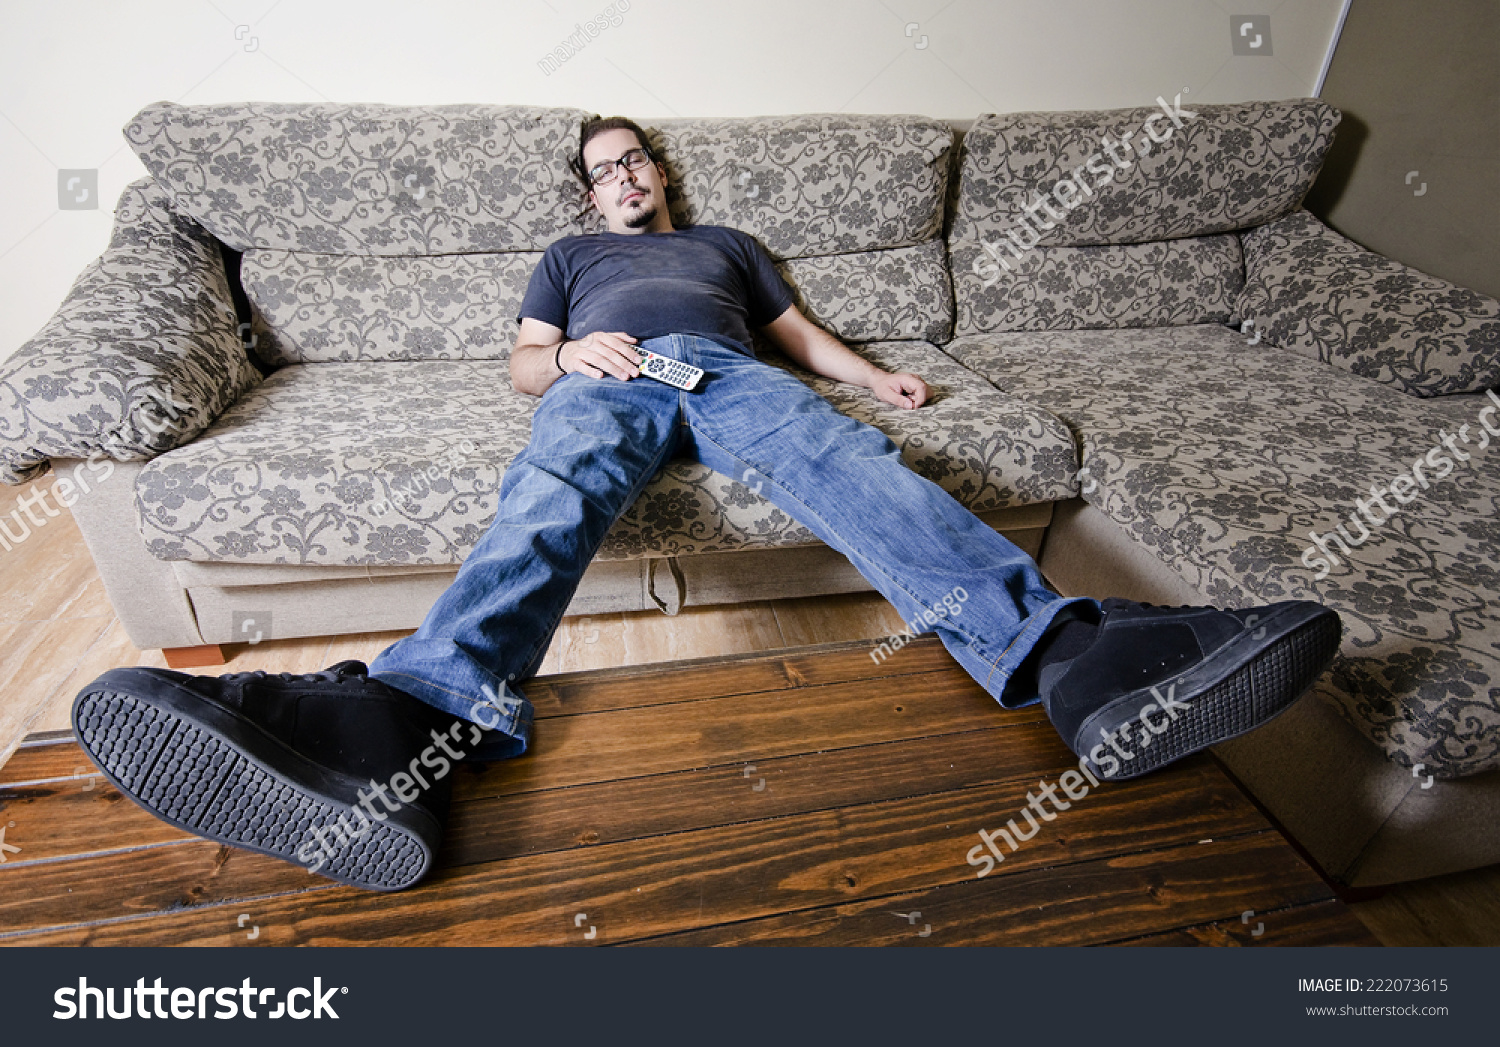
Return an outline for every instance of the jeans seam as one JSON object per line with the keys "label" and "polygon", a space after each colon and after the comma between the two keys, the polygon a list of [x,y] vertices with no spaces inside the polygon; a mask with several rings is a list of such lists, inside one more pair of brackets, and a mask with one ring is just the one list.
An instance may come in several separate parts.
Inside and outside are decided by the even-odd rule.
{"label": "jeans seam", "polygon": [[[702,437],[715,445],[727,456],[739,462],[744,466],[766,475],[767,480],[798,503],[830,533],[834,535],[847,547],[853,549],[853,544],[849,542],[832,526],[818,514],[811,510],[804,500],[781,481],[764,472],[721,444],[709,432],[700,430]],[[933,608],[928,606],[897,579],[872,563],[870,565],[890,581],[892,588],[900,590],[925,611],[936,613]],[[954,629],[971,649],[982,640],[962,629]],[[981,660],[988,662],[988,658],[981,655]]]}
{"label": "jeans seam", "polygon": [[[991,671],[987,676],[984,686],[988,691],[990,679],[993,677],[993,672],[999,668],[999,663],[1022,638],[1026,630],[1023,628],[1005,649],[995,660],[991,666]],[[1057,615],[1062,613],[1062,608],[1054,612],[1047,625],[1038,636],[1035,642],[1039,642],[1042,636],[1050,629],[1057,618]],[[1009,682],[1014,673],[1006,673],[1004,684],[1008,685]]]}

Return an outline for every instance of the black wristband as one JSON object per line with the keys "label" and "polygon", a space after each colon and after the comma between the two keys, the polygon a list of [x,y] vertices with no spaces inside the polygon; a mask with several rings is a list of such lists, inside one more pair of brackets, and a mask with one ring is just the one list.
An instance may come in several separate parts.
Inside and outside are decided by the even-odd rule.
{"label": "black wristband", "polygon": [[567,373],[561,364],[560,359],[561,350],[566,343],[564,342],[560,342],[556,352],[554,362],[560,373],[565,374]]}

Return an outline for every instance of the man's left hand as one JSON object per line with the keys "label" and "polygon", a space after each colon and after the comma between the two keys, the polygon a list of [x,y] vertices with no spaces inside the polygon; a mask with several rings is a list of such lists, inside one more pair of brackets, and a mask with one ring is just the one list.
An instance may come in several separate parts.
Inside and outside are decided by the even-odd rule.
{"label": "man's left hand", "polygon": [[887,372],[874,379],[870,387],[877,397],[884,402],[907,409],[914,409],[921,406],[928,398],[930,391],[925,382],[918,376],[908,373],[891,373]]}

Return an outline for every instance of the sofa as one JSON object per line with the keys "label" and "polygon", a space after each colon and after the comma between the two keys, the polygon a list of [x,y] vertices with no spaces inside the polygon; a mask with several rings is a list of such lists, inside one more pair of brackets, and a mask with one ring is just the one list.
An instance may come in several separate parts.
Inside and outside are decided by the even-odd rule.
{"label": "sofa", "polygon": [[[1349,887],[1375,886],[1500,862],[1500,632],[1496,461],[1483,450],[1500,430],[1500,303],[1363,250],[1300,209],[1338,125],[1338,111],[1313,99],[1189,107],[1179,97],[1135,110],[981,115],[965,132],[926,117],[826,115],[661,121],[649,130],[665,158],[674,222],[731,224],[761,239],[812,318],[885,368],[920,373],[936,391],[930,406],[907,412],[802,371],[763,344],[757,353],[892,437],[909,463],[1035,557],[1060,593],[1228,606],[1306,597],[1338,608],[1346,624],[1340,659],[1310,695],[1269,726],[1216,748],[1219,758],[1328,876]],[[19,484],[53,468],[126,631],[138,646],[173,651],[254,639],[414,628],[487,526],[507,461],[524,445],[535,400],[511,389],[506,362],[529,272],[552,240],[600,229],[566,167],[586,112],[533,106],[156,105],[141,110],[124,134],[150,174],[122,193],[111,241],[37,336],[0,365],[0,479]],[[614,525],[568,611],[573,615],[869,590],[850,564],[760,497],[752,480],[670,462]]]}

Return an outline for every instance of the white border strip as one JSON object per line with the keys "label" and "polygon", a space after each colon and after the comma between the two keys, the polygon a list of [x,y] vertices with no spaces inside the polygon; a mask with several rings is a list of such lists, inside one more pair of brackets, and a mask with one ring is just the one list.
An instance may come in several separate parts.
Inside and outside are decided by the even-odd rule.
{"label": "white border strip", "polygon": [[1343,0],[1335,27],[1312,93],[1313,97],[1320,97],[1328,73],[1348,14],[1353,0]]}

